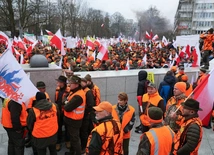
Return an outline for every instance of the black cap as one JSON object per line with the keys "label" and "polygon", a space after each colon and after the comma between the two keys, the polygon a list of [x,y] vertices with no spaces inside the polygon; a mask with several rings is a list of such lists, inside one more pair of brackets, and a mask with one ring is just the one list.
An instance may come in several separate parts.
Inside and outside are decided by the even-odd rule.
{"label": "black cap", "polygon": [[36,83],[36,87],[39,88],[45,88],[46,86],[44,82],[42,81],[40,81]]}
{"label": "black cap", "polygon": [[206,69],[202,68],[200,68],[200,70],[201,72],[206,73]]}
{"label": "black cap", "polygon": [[187,99],[186,101],[182,103],[183,107],[183,108],[191,110],[199,111],[203,111],[202,110],[199,106],[200,103],[197,101],[193,99]]}
{"label": "black cap", "polygon": [[67,78],[64,76],[59,76],[58,79],[55,79],[59,82],[66,83],[67,82]]}
{"label": "black cap", "polygon": [[46,97],[45,93],[41,92],[37,92],[36,95],[36,101],[39,101],[43,99],[46,99]]}

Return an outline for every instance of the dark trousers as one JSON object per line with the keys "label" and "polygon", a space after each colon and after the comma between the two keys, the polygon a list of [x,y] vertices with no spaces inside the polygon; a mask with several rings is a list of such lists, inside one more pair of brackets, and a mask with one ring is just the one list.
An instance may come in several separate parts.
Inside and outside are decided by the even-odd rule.
{"label": "dark trousers", "polygon": [[129,153],[129,140],[131,139],[123,139],[123,152],[124,154],[122,155],[128,155]]}
{"label": "dark trousers", "polygon": [[[51,144],[53,145],[49,145],[48,147],[50,154],[51,155],[57,155],[56,146],[55,144]],[[43,148],[41,149],[37,148],[38,155],[46,155],[47,148]]]}
{"label": "dark trousers", "polygon": [[88,118],[83,118],[82,127],[81,125],[80,132],[81,145],[81,149],[84,150],[86,147],[89,134],[88,132],[89,128],[89,116],[85,116]]}
{"label": "dark trousers", "polygon": [[[62,112],[60,115],[60,120],[58,124],[58,133],[57,131],[58,135],[57,140],[57,144],[60,144],[62,141],[63,133],[62,131],[63,121],[64,123],[63,119],[64,115]],[[65,142],[69,142],[70,138],[69,140],[69,134],[67,128],[68,127],[64,124],[65,125],[65,129],[64,138]]]}
{"label": "dark trousers", "polygon": [[80,128],[75,128],[71,125],[69,125],[67,126],[70,137],[70,143],[71,145],[70,150],[70,154],[73,155],[81,155],[81,146],[80,142],[79,133]]}
{"label": "dark trousers", "polygon": [[209,56],[211,52],[212,51],[204,51],[202,58],[203,64],[204,62],[205,67],[209,67]]}
{"label": "dark trousers", "polygon": [[11,129],[6,129],[5,127],[6,132],[7,130],[8,140],[8,155],[24,155],[24,147],[25,141],[23,137],[23,130],[21,133],[17,133],[17,132]]}

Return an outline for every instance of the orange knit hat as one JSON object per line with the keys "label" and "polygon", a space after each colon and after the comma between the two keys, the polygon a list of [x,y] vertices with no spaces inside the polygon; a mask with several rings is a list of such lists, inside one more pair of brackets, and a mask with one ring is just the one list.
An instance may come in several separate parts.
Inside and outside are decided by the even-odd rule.
{"label": "orange knit hat", "polygon": [[178,82],[173,86],[175,87],[179,90],[184,93],[186,92],[186,83],[184,82]]}
{"label": "orange knit hat", "polygon": [[177,67],[176,66],[172,66],[171,69],[171,71],[176,72],[177,71]]}
{"label": "orange knit hat", "polygon": [[182,81],[187,82],[188,80],[188,76],[185,74],[181,76]]}

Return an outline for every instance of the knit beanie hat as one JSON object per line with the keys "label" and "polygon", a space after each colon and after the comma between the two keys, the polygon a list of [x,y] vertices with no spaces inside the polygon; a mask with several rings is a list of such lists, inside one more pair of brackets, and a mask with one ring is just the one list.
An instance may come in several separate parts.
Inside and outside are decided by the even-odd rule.
{"label": "knit beanie hat", "polygon": [[181,80],[184,82],[187,82],[188,80],[188,76],[185,74],[181,76]]}
{"label": "knit beanie hat", "polygon": [[175,87],[183,93],[187,92],[186,91],[186,83],[184,82],[178,82],[173,86]]}
{"label": "knit beanie hat", "polygon": [[152,123],[161,123],[163,119],[163,111],[158,107],[150,107],[148,110],[148,114],[149,122]]}
{"label": "knit beanie hat", "polygon": [[36,101],[39,101],[43,99],[46,99],[46,97],[45,93],[41,92],[37,92],[36,95]]}
{"label": "knit beanie hat", "polygon": [[88,81],[91,81],[91,75],[87,74],[84,78]]}

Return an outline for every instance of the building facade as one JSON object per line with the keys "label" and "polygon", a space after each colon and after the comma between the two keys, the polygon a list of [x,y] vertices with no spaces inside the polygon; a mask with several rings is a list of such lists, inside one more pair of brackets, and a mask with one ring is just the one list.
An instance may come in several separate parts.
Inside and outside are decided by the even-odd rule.
{"label": "building facade", "polygon": [[210,28],[213,27],[214,21],[214,0],[180,0],[178,6],[175,17],[174,26],[174,34],[177,35],[185,35],[196,34],[200,34],[206,31]]}

